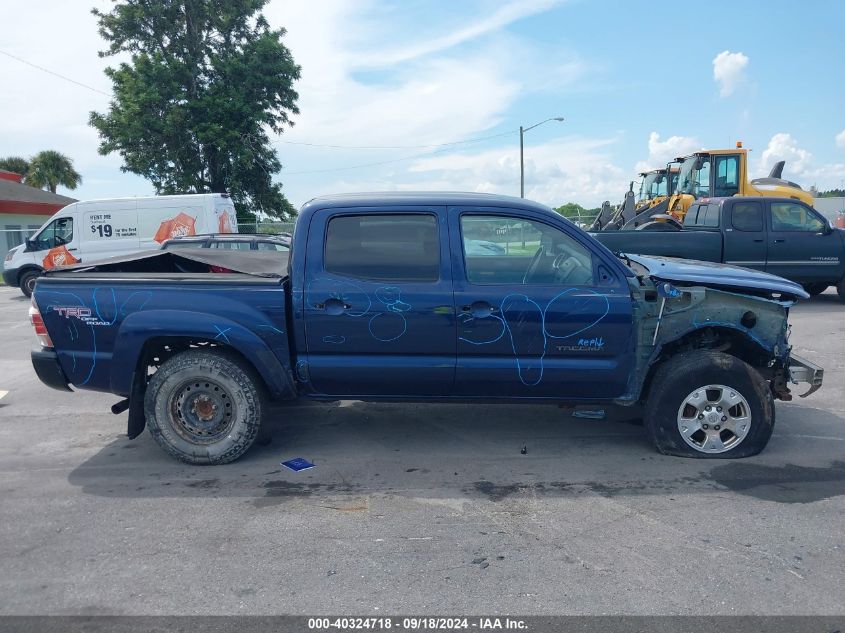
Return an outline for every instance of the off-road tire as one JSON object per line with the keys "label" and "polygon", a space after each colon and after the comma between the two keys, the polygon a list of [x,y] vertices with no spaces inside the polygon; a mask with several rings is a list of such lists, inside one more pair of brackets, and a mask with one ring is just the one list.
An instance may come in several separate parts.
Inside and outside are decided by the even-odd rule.
{"label": "off-road tire", "polygon": [[[178,354],[164,362],[152,376],[145,393],[144,406],[147,427],[154,440],[169,454],[186,463],[201,465],[229,463],[237,459],[249,449],[258,437],[264,405],[263,391],[259,380],[252,369],[239,358],[222,351],[189,350]],[[214,410],[230,411],[228,418],[223,418],[219,425],[220,432],[208,438],[197,439],[199,435],[190,431],[190,425],[185,416],[192,415],[185,410],[191,397],[202,398],[217,404]],[[195,384],[195,392],[203,396],[192,396],[190,392]]]}
{"label": "off-road tire", "polygon": [[[645,414],[645,427],[648,435],[659,452],[668,455],[709,459],[741,458],[756,455],[765,448],[772,434],[775,421],[774,400],[768,382],[752,367],[738,358],[724,353],[702,350],[678,354],[660,366],[654,375],[646,401]],[[680,410],[688,395],[708,385],[723,385],[740,394],[747,402],[751,417],[750,427],[743,439],[732,448],[721,453],[707,453],[692,447],[685,440],[679,429]]]}
{"label": "off-road tire", "polygon": [[19,279],[19,287],[23,294],[28,298],[30,298],[34,289],[35,281],[42,274],[36,270],[29,270],[23,273],[22,273]]}

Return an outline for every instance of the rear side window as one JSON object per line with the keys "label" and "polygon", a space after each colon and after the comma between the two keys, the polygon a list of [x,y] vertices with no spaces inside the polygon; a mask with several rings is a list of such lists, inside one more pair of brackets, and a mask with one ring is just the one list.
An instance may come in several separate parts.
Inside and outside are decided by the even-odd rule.
{"label": "rear side window", "polygon": [[[719,203],[711,203],[706,205],[706,212],[702,222],[702,212],[699,213],[699,225],[710,227],[719,227],[719,219],[720,207]],[[705,209],[704,205],[702,205],[702,211],[704,211]]]}
{"label": "rear side window", "polygon": [[683,224],[686,226],[693,226],[697,225],[697,220],[699,212],[702,206],[706,206],[707,205],[694,204],[690,206],[690,207],[684,218]]}
{"label": "rear side window", "polygon": [[762,205],[758,202],[737,202],[733,204],[732,213],[732,225],[734,229],[747,232],[761,232],[763,229],[763,210]]}
{"label": "rear side window", "polygon": [[325,249],[325,270],[332,273],[364,279],[388,281],[417,281],[430,282],[439,280],[439,242],[436,218],[428,214],[374,214],[370,215],[340,216],[332,218],[328,226]]}
{"label": "rear side window", "polygon": [[684,219],[684,226],[709,227],[718,227],[719,223],[720,207],[719,203],[712,203],[708,204],[696,204],[691,206]]}

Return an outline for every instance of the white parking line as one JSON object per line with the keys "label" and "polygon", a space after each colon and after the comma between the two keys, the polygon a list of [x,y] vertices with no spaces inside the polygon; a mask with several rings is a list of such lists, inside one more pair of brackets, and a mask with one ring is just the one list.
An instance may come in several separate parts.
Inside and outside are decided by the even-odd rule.
{"label": "white parking line", "polygon": [[0,399],[1,399],[6,396],[9,392],[8,390],[0,390]]}

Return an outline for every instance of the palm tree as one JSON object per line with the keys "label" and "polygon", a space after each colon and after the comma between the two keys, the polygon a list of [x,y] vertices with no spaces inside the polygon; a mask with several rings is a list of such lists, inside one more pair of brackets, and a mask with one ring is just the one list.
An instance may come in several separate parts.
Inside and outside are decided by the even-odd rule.
{"label": "palm tree", "polygon": [[48,188],[52,193],[56,193],[57,186],[61,185],[71,190],[76,188],[82,181],[81,175],[74,169],[72,160],[66,156],[54,150],[44,150],[35,155],[30,162],[27,184],[39,188]]}
{"label": "palm tree", "polygon": [[0,159],[0,170],[4,170],[16,173],[22,175],[24,180],[25,181],[29,171],[29,162],[24,158],[17,156],[10,156]]}

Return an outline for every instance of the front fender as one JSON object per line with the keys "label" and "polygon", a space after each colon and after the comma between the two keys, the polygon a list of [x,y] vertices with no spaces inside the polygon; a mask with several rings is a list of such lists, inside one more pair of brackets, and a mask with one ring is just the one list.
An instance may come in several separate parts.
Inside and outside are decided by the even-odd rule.
{"label": "front fender", "polygon": [[129,314],[121,324],[117,334],[110,379],[112,392],[120,394],[130,393],[132,377],[144,347],[152,339],[182,338],[207,340],[231,348],[245,357],[253,366],[263,380],[272,399],[286,399],[294,397],[296,392],[289,364],[290,352],[287,337],[283,331],[269,324],[254,324],[259,334],[232,320],[207,313],[178,310],[145,310]]}

